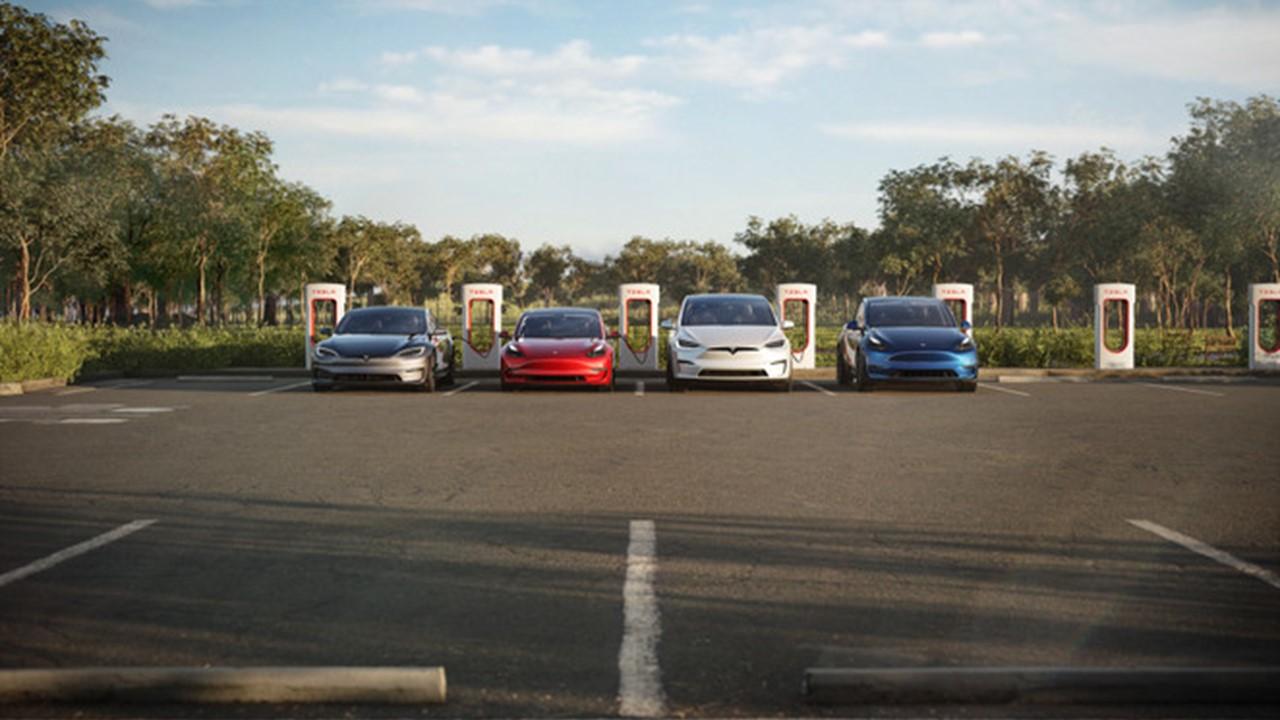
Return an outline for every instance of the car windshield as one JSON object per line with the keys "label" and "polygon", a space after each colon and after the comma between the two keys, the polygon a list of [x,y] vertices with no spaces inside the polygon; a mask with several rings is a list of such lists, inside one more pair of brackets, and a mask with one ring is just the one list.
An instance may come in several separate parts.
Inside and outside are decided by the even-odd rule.
{"label": "car windshield", "polygon": [[346,315],[337,327],[336,334],[394,335],[412,335],[426,332],[425,315],[423,311],[410,308],[380,308],[354,310]]}
{"label": "car windshield", "polygon": [[922,301],[918,302],[898,302],[869,304],[867,311],[867,326],[874,327],[955,327],[956,323],[953,315],[941,302]]}
{"label": "car windshield", "polygon": [[544,312],[524,315],[518,326],[516,334],[516,338],[588,338],[597,339],[602,337],[601,322],[597,314],[590,312]]}
{"label": "car windshield", "polygon": [[771,304],[762,297],[741,297],[727,296],[694,298],[686,302],[680,324],[687,326],[765,326],[778,325]]}

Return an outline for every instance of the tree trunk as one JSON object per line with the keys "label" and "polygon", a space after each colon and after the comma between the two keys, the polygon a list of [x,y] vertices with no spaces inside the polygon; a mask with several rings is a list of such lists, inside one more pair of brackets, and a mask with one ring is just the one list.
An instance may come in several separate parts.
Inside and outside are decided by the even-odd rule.
{"label": "tree trunk", "polygon": [[197,262],[198,270],[197,296],[196,299],[196,325],[205,325],[206,296],[207,292],[206,273],[209,256],[202,249]]}
{"label": "tree trunk", "polygon": [[1229,337],[1235,339],[1232,308],[1233,301],[1232,276],[1230,269],[1228,268],[1225,273],[1225,284],[1223,301],[1224,305],[1226,330]]}
{"label": "tree trunk", "polygon": [[995,323],[997,330],[1002,329],[1004,322],[1005,294],[1005,282],[1003,258],[997,254],[996,263],[996,279],[995,316]]}
{"label": "tree trunk", "polygon": [[20,238],[19,245],[20,249],[19,266],[19,322],[26,323],[31,313],[31,285],[30,250],[29,241]]}
{"label": "tree trunk", "polygon": [[1052,327],[1054,331],[1059,331],[1058,308],[1056,304],[1051,307],[1051,313]]}
{"label": "tree trunk", "polygon": [[259,322],[259,326],[270,324],[274,324],[274,316],[270,321],[267,319],[265,289],[265,268],[266,260],[265,253],[259,253],[257,260],[257,287],[258,307],[260,315]]}

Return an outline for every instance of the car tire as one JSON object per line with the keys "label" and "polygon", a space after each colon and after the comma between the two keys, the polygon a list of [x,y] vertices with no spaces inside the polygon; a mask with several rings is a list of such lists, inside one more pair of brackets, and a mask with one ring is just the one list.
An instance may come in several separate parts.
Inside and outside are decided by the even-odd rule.
{"label": "car tire", "polygon": [[869,392],[873,389],[872,382],[869,378],[866,370],[865,361],[861,353],[859,353],[856,360],[855,381],[855,387],[858,392]]}
{"label": "car tire", "polygon": [[446,373],[441,380],[441,384],[445,386],[451,386],[455,384],[455,360],[452,352],[452,348],[450,348],[450,352],[449,361]]}
{"label": "car tire", "polygon": [[435,366],[434,357],[428,357],[424,367],[424,378],[417,388],[420,392],[427,393],[434,393],[436,389],[437,379],[435,373]]}
{"label": "car tire", "polygon": [[957,390],[960,392],[971,393],[976,392],[978,385],[976,380],[974,381],[962,381],[957,384]]}
{"label": "car tire", "polygon": [[793,378],[789,377],[784,380],[773,382],[773,391],[789,393],[793,391]]}
{"label": "car tire", "polygon": [[333,388],[333,384],[323,384],[312,382],[312,388],[313,392],[330,392]]}
{"label": "car tire", "polygon": [[837,372],[837,383],[843,386],[847,386],[851,384],[852,380],[851,373],[844,355],[843,349],[838,347],[837,350],[837,360],[836,364]]}
{"label": "car tire", "polygon": [[669,355],[666,373],[666,379],[669,392],[676,393],[681,393],[685,391],[686,387],[683,381],[677,379],[674,374],[675,360]]}

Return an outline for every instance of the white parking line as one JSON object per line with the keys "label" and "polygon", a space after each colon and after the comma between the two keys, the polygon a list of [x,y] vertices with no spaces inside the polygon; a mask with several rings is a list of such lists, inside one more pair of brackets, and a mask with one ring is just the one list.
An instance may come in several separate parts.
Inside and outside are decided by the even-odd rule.
{"label": "white parking line", "polygon": [[479,384],[479,381],[472,381],[442,394],[446,397],[453,396]]}
{"label": "white parking line", "polygon": [[264,390],[252,392],[248,394],[251,397],[256,397],[305,386],[311,384],[311,380],[307,380],[305,381],[297,382]]}
{"label": "white parking line", "polygon": [[137,414],[145,414],[173,412],[176,408],[159,406],[157,407],[127,407],[117,408],[112,411],[116,413]]}
{"label": "white parking line", "polygon": [[655,526],[653,520],[632,520],[630,524],[630,539],[628,548],[627,571],[623,592],[624,606],[624,631],[618,662],[620,675],[619,696],[620,705],[619,714],[625,717],[657,717],[666,714],[664,693],[661,685],[657,649],[660,632],[660,621],[654,584],[657,564]]}
{"label": "white parking line", "polygon": [[1144,520],[1128,519],[1129,523],[1188,549],[1260,580],[1280,590],[1280,575],[1261,567],[1245,561],[1196,539],[1150,521]]}
{"label": "white parking line", "polygon": [[979,387],[990,390],[992,390],[1023,397],[1030,397],[1031,395],[1025,392],[1001,387],[987,383],[979,383]]}
{"label": "white parking line", "polygon": [[58,424],[77,425],[99,425],[120,424],[128,421],[123,418],[66,418],[58,421]]}
{"label": "white parking line", "polygon": [[55,394],[58,396],[65,396],[86,393],[95,391],[98,388],[83,386],[79,387],[74,387],[63,390]]}
{"label": "white parking line", "polygon": [[146,520],[135,520],[91,539],[72,546],[24,566],[0,575],[0,587],[52,567],[67,560],[122,538],[147,527],[156,522],[153,518]]}
{"label": "white parking line", "polygon": [[801,384],[813,389],[824,394],[825,395],[834,397],[838,394],[809,381],[801,381]]}
{"label": "white parking line", "polygon": [[1173,385],[1168,385],[1153,383],[1145,383],[1138,383],[1146,387],[1167,390],[1218,397],[1224,397],[1224,394],[1215,392],[1191,388],[1186,388]]}
{"label": "white parking line", "polygon": [[644,396],[645,390],[645,382],[641,380],[636,382],[634,393],[638,398]]}

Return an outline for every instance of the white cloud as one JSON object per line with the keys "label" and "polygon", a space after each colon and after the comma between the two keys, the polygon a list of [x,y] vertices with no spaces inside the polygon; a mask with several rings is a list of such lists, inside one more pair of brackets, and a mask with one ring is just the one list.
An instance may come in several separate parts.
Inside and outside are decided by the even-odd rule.
{"label": "white cloud", "polygon": [[448,68],[460,71],[497,76],[566,75],[577,77],[622,77],[633,74],[647,62],[647,58],[639,55],[626,55],[606,58],[593,55],[590,44],[583,40],[574,40],[559,47],[551,53],[541,54],[528,49],[488,45],[472,49],[451,49],[435,46],[423,49],[422,55]]}
{"label": "white cloud", "polygon": [[390,51],[382,53],[380,57],[380,62],[384,65],[393,67],[410,64],[414,62],[418,59],[419,55],[418,51],[411,50],[404,52],[392,52]]}
{"label": "white cloud", "polygon": [[909,122],[833,124],[821,125],[820,130],[829,136],[872,142],[938,146],[954,148],[1003,148],[1018,152],[1032,148],[1053,151],[1077,151],[1105,146],[1120,149],[1154,149],[1166,140],[1168,136],[1132,126],[1077,124],[1037,124],[960,120],[948,122],[913,123]]}
{"label": "white cloud", "polygon": [[361,81],[348,78],[338,78],[331,81],[323,82],[316,88],[321,95],[341,94],[367,91],[369,88],[368,84]]}
{"label": "white cloud", "polygon": [[444,15],[465,16],[478,16],[496,8],[511,6],[520,7],[530,10],[535,8],[538,0],[363,0],[360,7],[376,10],[409,11],[418,11]]}
{"label": "white cloud", "polygon": [[1265,9],[1235,6],[1236,9],[1222,8],[1139,19],[1071,19],[1063,32],[1055,33],[1053,43],[1060,54],[1080,64],[1099,65],[1174,80],[1214,82],[1255,91],[1276,88],[1280,83],[1280,10],[1272,6]]}
{"label": "white cloud", "polygon": [[165,10],[186,8],[205,4],[205,0],[143,0],[147,5],[158,10]]}
{"label": "white cloud", "polygon": [[920,43],[925,47],[938,48],[946,48],[969,47],[985,44],[988,40],[982,32],[968,30],[956,32],[931,32],[923,34],[920,39]]}
{"label": "white cloud", "polygon": [[751,94],[762,94],[778,86],[785,79],[813,67],[842,67],[852,50],[887,46],[890,38],[884,33],[869,31],[853,34],[843,33],[826,26],[790,26],[761,28],[713,37],[691,34],[671,35],[653,40],[648,43],[671,54],[665,59],[681,73],[702,80],[745,89]]}

